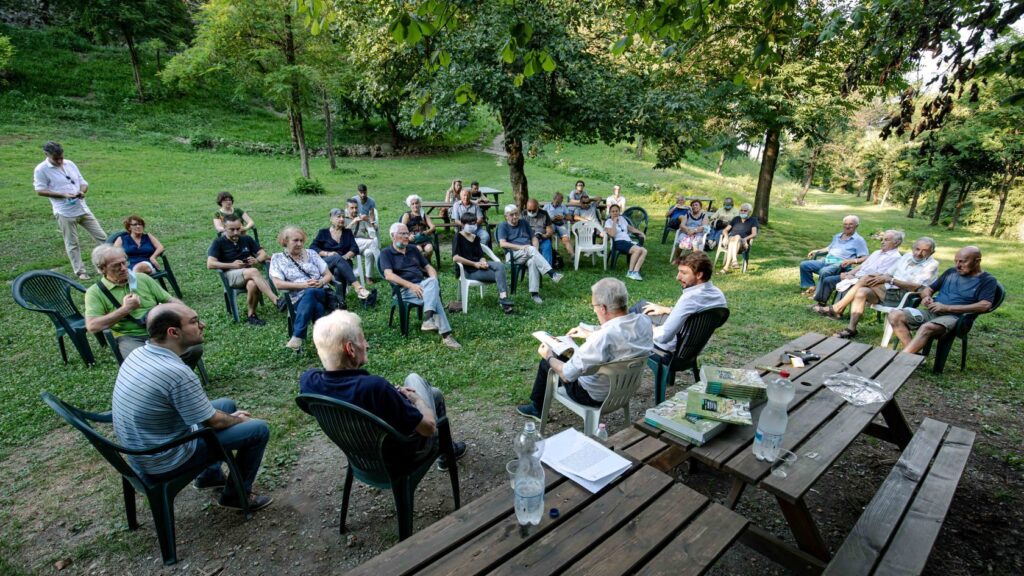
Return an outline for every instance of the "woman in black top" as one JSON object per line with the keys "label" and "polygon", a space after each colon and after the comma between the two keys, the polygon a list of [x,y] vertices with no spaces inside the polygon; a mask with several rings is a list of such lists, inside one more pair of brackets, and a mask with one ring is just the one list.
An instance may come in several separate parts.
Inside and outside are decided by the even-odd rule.
{"label": "woman in black top", "polygon": [[353,270],[352,261],[359,253],[359,249],[352,232],[344,226],[344,219],[343,212],[338,208],[333,208],[330,213],[332,227],[319,230],[316,237],[309,247],[323,258],[335,278],[341,278],[355,290],[359,299],[366,299],[370,294],[368,290],[360,284]]}
{"label": "woman in black top", "polygon": [[417,195],[411,195],[406,199],[406,203],[410,210],[401,216],[401,223],[405,224],[412,236],[411,243],[417,246],[421,251],[428,262],[433,252],[433,246],[431,234],[434,232],[435,228],[429,216],[422,211],[422,199]]}
{"label": "woman in black top", "polygon": [[487,258],[480,240],[476,235],[477,225],[477,217],[471,213],[464,213],[461,218],[462,224],[461,230],[455,237],[453,248],[453,261],[463,265],[467,278],[486,283],[496,283],[499,291],[499,303],[506,314],[511,314],[513,310],[512,303],[508,296],[508,287],[503,263]]}

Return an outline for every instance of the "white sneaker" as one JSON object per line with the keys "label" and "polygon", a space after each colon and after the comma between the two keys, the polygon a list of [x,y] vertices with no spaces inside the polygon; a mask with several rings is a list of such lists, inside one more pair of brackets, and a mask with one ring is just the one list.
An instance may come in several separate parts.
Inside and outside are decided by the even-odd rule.
{"label": "white sneaker", "polygon": [[531,297],[536,304],[543,304],[543,299],[538,295],[532,295]]}
{"label": "white sneaker", "polygon": [[442,343],[449,348],[453,350],[459,350],[462,348],[461,344],[457,342],[453,336],[450,333],[442,338]]}
{"label": "white sneaker", "polygon": [[434,318],[431,318],[422,322],[421,329],[423,331],[435,331],[439,329]]}
{"label": "white sneaker", "polygon": [[552,281],[556,283],[560,282],[563,278],[563,274],[556,272],[551,276]]}
{"label": "white sneaker", "polygon": [[633,272],[633,279],[638,281],[642,281],[643,279],[640,273],[637,271],[638,272]]}

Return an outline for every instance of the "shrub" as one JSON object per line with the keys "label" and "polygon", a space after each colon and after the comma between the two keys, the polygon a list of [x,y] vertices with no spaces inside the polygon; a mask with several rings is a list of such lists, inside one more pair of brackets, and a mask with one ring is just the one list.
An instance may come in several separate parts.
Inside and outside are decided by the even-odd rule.
{"label": "shrub", "polygon": [[291,194],[304,195],[326,195],[326,190],[322,183],[316,179],[311,179],[303,177],[296,178],[295,184],[290,191]]}

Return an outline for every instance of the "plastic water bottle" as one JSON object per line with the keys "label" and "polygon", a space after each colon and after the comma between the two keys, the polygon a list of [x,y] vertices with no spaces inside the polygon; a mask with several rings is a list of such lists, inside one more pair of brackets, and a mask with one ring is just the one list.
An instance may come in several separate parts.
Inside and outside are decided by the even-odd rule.
{"label": "plastic water bottle", "polygon": [[129,270],[128,273],[128,287],[130,293],[137,293],[138,279],[136,275],[133,271]]}
{"label": "plastic water bottle", "polygon": [[768,401],[758,420],[753,446],[753,454],[760,460],[774,462],[780,451],[788,421],[787,408],[795,393],[794,385],[789,379],[789,372],[781,371],[776,379],[769,384],[767,393]]}
{"label": "plastic water bottle", "polygon": [[522,525],[538,525],[542,519],[544,507],[545,475],[540,457],[543,451],[543,439],[532,420],[525,423],[523,432],[514,439],[514,446],[519,459],[519,463],[514,482],[514,506],[518,522]]}
{"label": "plastic water bottle", "polygon": [[608,438],[608,433],[607,428],[605,423],[600,423],[596,436],[597,439],[603,442],[607,442]]}

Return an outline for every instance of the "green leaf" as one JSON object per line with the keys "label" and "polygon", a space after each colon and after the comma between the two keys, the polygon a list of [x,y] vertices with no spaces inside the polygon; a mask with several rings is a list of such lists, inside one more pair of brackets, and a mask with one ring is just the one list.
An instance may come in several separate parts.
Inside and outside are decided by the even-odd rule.
{"label": "green leaf", "polygon": [[441,66],[446,68],[450,66],[452,59],[451,55],[448,51],[444,50],[440,50],[438,54],[438,60]]}
{"label": "green leaf", "polygon": [[520,46],[525,46],[530,40],[532,38],[533,30],[529,23],[520,21],[513,25],[511,29],[511,34],[516,40]]}
{"label": "green leaf", "polygon": [[406,44],[413,45],[417,43],[421,40],[423,36],[419,27],[418,22],[411,22],[407,29]]}
{"label": "green leaf", "polygon": [[510,64],[514,62],[515,58],[515,53],[513,45],[514,40],[510,37],[506,42],[501,51],[501,58],[506,64]]}
{"label": "green leaf", "polygon": [[425,118],[418,108],[412,115],[411,122],[413,126],[421,126],[424,122]]}
{"label": "green leaf", "polygon": [[746,83],[746,78],[742,72],[737,72],[734,76],[733,81],[734,85],[740,86]]}
{"label": "green leaf", "polygon": [[554,71],[557,65],[554,59],[545,51],[540,53],[541,65],[544,71],[549,73]]}
{"label": "green leaf", "polygon": [[611,49],[612,54],[617,56],[623,54],[626,49],[632,44],[632,36],[625,36],[614,43]]}
{"label": "green leaf", "polygon": [[525,79],[523,74],[517,74],[514,78],[514,84],[516,88],[521,87]]}
{"label": "green leaf", "polygon": [[393,20],[390,26],[390,32],[395,42],[400,43],[405,41],[408,32],[407,23],[408,16],[404,14]]}
{"label": "green leaf", "polygon": [[524,68],[523,74],[527,77],[532,77],[536,72],[537,63],[537,59],[535,53],[531,51],[526,58],[526,64]]}

